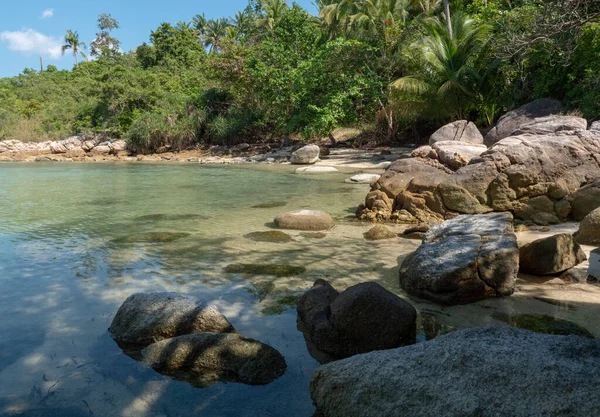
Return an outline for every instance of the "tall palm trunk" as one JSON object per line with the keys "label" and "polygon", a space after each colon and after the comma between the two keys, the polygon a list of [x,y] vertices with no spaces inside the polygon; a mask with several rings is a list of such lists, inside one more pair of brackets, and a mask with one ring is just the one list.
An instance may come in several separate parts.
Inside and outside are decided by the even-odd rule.
{"label": "tall palm trunk", "polygon": [[451,38],[453,34],[453,33],[451,20],[449,0],[444,0],[444,12],[446,20],[446,27]]}

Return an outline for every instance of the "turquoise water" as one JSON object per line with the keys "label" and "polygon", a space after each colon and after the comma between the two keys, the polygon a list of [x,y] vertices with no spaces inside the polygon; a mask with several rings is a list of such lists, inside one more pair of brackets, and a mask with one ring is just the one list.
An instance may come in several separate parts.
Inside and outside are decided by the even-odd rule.
{"label": "turquoise water", "polygon": [[[311,374],[317,366],[296,326],[295,300],[318,278],[324,278],[340,289],[372,279],[408,299],[398,286],[398,265],[407,254],[417,249],[419,242],[399,238],[380,242],[366,242],[361,235],[371,226],[354,221],[354,208],[363,200],[369,186],[344,184],[351,172],[322,176],[294,175],[292,166],[212,167],[193,165],[93,164],[0,164],[0,363],[0,416],[57,417],[86,416],[128,417],[247,416],[310,417],[314,412],[308,390]],[[284,375],[269,385],[258,387],[222,382],[202,390],[164,376],[125,355],[106,332],[119,306],[130,294],[141,291],[177,291],[217,304],[240,333],[273,346],[283,354],[289,367]],[[419,341],[453,329],[487,324],[518,323],[520,315],[542,315],[570,321],[600,337],[597,317],[600,287],[585,284],[557,285],[546,279],[521,278],[514,296],[464,306],[442,307],[426,301],[409,298],[420,313]],[[336,227],[321,238],[293,231],[288,243],[257,242],[244,237],[248,233],[272,230],[272,220],[278,213],[299,209],[327,210],[336,221]],[[227,273],[223,269],[232,263],[286,264],[307,269],[294,277],[249,276]],[[519,237],[530,241],[542,234],[530,233]],[[403,226],[389,226],[399,233]]]}
{"label": "turquoise water", "polygon": [[[327,177],[301,177],[283,170],[172,165],[35,165],[0,165],[0,342],[0,415],[53,416],[237,416],[311,416],[313,411],[308,391],[309,377],[318,364],[308,353],[301,333],[296,330],[295,294],[284,284],[265,296],[265,284],[274,280],[268,277],[247,277],[223,272],[223,266],[237,261],[283,263],[306,266],[315,260],[301,259],[307,247],[315,247],[315,240],[297,235],[291,245],[252,242],[242,236],[249,232],[267,230],[275,214],[293,209],[314,208],[327,210],[340,222],[350,214],[351,205],[363,199],[365,187],[343,184],[344,174]],[[252,387],[232,383],[197,389],[159,374],[123,354],[106,331],[121,302],[134,291],[181,291],[217,304],[239,332],[275,346],[285,357],[289,368],[283,377],[265,387]],[[303,278],[309,282],[314,279],[311,271]]]}

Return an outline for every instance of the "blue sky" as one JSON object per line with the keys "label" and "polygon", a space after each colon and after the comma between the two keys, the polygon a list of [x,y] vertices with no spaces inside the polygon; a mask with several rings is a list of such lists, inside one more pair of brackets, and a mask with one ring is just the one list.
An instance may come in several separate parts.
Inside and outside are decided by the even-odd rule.
{"label": "blue sky", "polygon": [[[88,46],[95,37],[97,16],[102,13],[110,13],[121,23],[121,29],[113,33],[122,43],[122,49],[128,51],[148,40],[149,34],[163,22],[175,22],[183,20],[190,20],[195,14],[204,13],[209,17],[231,16],[246,6],[248,0],[79,0],[30,0],[22,3],[14,0],[3,0],[0,9],[0,77],[17,75],[26,67],[39,69],[39,55],[43,56],[45,65],[50,64],[69,69],[73,66],[73,58],[67,54],[63,58],[60,54],[60,45],[67,29],[79,31],[80,37]],[[310,0],[297,0],[296,2],[312,12],[316,11]]]}

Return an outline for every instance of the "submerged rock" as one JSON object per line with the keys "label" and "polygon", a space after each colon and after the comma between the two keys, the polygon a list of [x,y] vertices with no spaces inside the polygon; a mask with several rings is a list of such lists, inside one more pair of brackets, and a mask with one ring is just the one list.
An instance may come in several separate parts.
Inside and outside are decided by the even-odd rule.
{"label": "submerged rock", "polygon": [[479,301],[485,298],[511,295],[514,291],[514,287],[519,265],[519,252],[516,237],[513,231],[512,216],[506,212],[486,215],[464,215],[432,227],[426,234],[421,245],[416,251],[405,258],[400,268],[400,286],[412,294],[444,304],[464,304]]}
{"label": "submerged rock", "polygon": [[320,150],[319,146],[315,145],[307,145],[292,153],[290,160],[291,164],[314,164],[319,160]]}
{"label": "submerged rock", "polygon": [[340,172],[335,167],[321,166],[315,166],[311,167],[305,167],[296,169],[295,173],[300,174],[319,174],[336,173]]}
{"label": "submerged rock", "polygon": [[144,362],[159,372],[188,382],[196,386],[205,387],[219,381],[244,383],[250,385],[265,385],[280,377],[285,371],[287,366],[284,358],[278,351],[270,346],[252,339],[246,338],[238,334],[226,334],[203,333],[176,337],[152,344],[142,351]]}
{"label": "submerged rock", "polygon": [[299,275],[305,272],[307,268],[296,266],[272,264],[231,264],[224,268],[225,272],[232,273],[255,275],[268,275],[280,277],[286,277]]}
{"label": "submerged rock", "polygon": [[318,280],[309,291],[304,294],[298,302],[298,323],[307,340],[315,344],[318,349],[335,357],[340,358],[376,350],[388,349],[415,343],[416,335],[416,311],[411,304],[373,282],[359,284],[339,293],[324,280]]}
{"label": "submerged rock", "polygon": [[312,239],[322,239],[328,236],[326,235],[328,234],[321,232],[316,232],[312,233],[308,232],[303,232],[299,235],[305,238]]}
{"label": "submerged rock", "polygon": [[273,208],[282,207],[287,205],[287,202],[282,202],[275,202],[265,203],[254,205],[250,208],[256,209],[260,209]]}
{"label": "submerged rock", "polygon": [[600,246],[600,208],[593,211],[585,217],[582,221],[578,232],[576,238],[579,244],[596,246]]}
{"label": "submerged rock", "polygon": [[266,231],[262,232],[254,232],[244,235],[245,238],[258,242],[282,243],[286,243],[291,242],[294,240],[291,236],[283,232],[279,231]]}
{"label": "submerged rock", "polygon": [[144,215],[134,218],[135,221],[172,221],[191,220],[189,221],[196,220],[205,220],[210,217],[202,215],[196,214],[151,214],[149,215]]}
{"label": "submerged rock", "polygon": [[549,275],[560,274],[585,261],[587,258],[580,246],[570,234],[561,234],[537,240],[524,246],[520,249],[520,271],[535,275]]}
{"label": "submerged rock", "polygon": [[127,243],[164,243],[173,242],[192,235],[190,233],[182,232],[147,232],[149,233],[134,234],[115,239],[111,242],[118,244]]}
{"label": "submerged rock", "polygon": [[330,215],[323,211],[307,210],[300,210],[296,211],[284,213],[277,216],[274,220],[275,224],[280,228],[285,229],[312,231],[322,231],[331,229],[335,224]]}
{"label": "submerged rock", "polygon": [[364,238],[371,241],[391,239],[398,237],[397,234],[388,229],[386,226],[380,225],[376,225],[367,232],[363,234]]}
{"label": "submerged rock", "polygon": [[493,314],[494,319],[504,322],[514,327],[532,331],[539,333],[557,335],[572,335],[584,337],[593,338],[593,335],[586,329],[576,324],[566,320],[560,319],[546,315],[538,314],[519,314],[511,316],[500,313]]}
{"label": "submerged rock", "polygon": [[202,332],[225,333],[235,332],[234,328],[220,312],[216,306],[208,305],[193,297],[171,293],[163,292],[161,293],[137,293],[128,297],[119,309],[111,324],[109,331],[115,341],[120,344],[141,347],[146,346],[154,342],[177,336]]}
{"label": "submerged rock", "polygon": [[317,412],[326,417],[414,417],[433,416],[454,417],[477,416],[509,416],[514,417],[553,416],[586,417],[600,415],[600,399],[597,394],[597,386],[600,381],[597,371],[600,367],[600,341],[572,336],[551,336],[503,326],[487,326],[453,332],[428,342],[393,350],[374,352],[331,363],[318,368],[312,376],[310,390]]}

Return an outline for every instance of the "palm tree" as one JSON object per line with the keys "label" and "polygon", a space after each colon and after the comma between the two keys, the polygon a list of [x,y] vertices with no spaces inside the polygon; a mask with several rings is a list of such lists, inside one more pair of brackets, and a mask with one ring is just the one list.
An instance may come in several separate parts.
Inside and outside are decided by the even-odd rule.
{"label": "palm tree", "polygon": [[227,19],[223,18],[217,19],[212,19],[208,21],[206,25],[204,34],[203,39],[205,47],[208,47],[211,52],[220,50],[222,45],[222,41],[227,37],[227,32],[230,25]]}
{"label": "palm tree", "polygon": [[78,67],[78,55],[80,54],[87,62],[87,56],[81,49],[87,49],[87,45],[79,40],[79,36],[77,31],[68,30],[65,36],[64,40],[65,44],[61,48],[61,52],[63,56],[67,50],[71,50],[76,62],[76,66]]}
{"label": "palm tree", "polygon": [[262,0],[261,5],[265,13],[263,17],[256,20],[255,24],[259,27],[268,29],[273,30],[284,14],[289,8],[289,7],[285,0]]}
{"label": "palm tree", "polygon": [[400,105],[406,113],[413,114],[418,113],[427,114],[435,118],[444,118],[453,117],[462,119],[467,117],[469,109],[478,99],[477,87],[481,77],[473,65],[474,58],[489,39],[489,28],[485,25],[478,25],[473,19],[462,13],[456,13],[451,17],[452,33],[447,28],[444,16],[429,18],[422,23],[426,34],[420,42],[413,46],[417,60],[422,66],[415,75],[406,76],[395,81],[392,85],[401,96]]}

